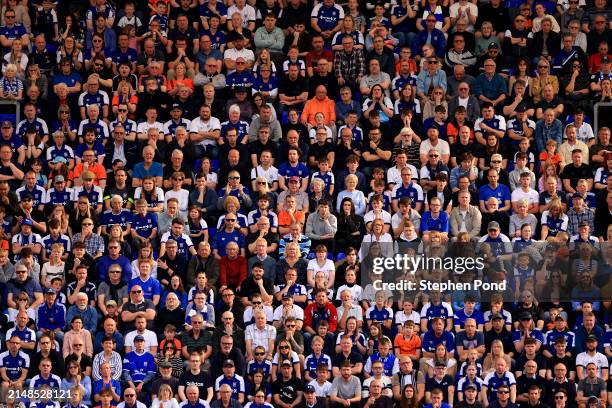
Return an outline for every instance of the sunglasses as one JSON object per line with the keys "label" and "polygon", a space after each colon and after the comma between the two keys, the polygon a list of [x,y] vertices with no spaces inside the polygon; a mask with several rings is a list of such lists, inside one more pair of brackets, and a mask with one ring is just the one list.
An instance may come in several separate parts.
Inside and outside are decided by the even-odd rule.
{"label": "sunglasses", "polygon": [[126,109],[118,109],[118,112],[128,112],[128,110]]}
{"label": "sunglasses", "polygon": [[559,395],[554,397],[556,401],[557,400],[561,400],[564,399],[564,395]]}
{"label": "sunglasses", "polygon": [[138,294],[142,293],[142,290],[134,290],[130,292],[133,294]]}
{"label": "sunglasses", "polygon": [[253,354],[256,356],[262,356],[266,353],[262,352],[257,352]]}

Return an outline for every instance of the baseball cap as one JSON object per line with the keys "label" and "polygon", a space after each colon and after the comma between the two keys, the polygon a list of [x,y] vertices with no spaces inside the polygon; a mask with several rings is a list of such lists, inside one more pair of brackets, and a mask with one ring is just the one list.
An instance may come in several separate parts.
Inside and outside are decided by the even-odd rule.
{"label": "baseball cap", "polygon": [[577,198],[581,199],[585,199],[584,198],[580,193],[577,192],[572,195],[572,199],[577,199]]}
{"label": "baseball cap", "polygon": [[114,300],[110,299],[106,301],[105,305],[108,306],[115,306],[115,307],[117,306],[117,302]]}
{"label": "baseball cap", "polygon": [[168,361],[164,361],[160,362],[159,366],[161,367],[159,368],[172,368],[172,364]]}
{"label": "baseball cap", "polygon": [[565,321],[565,319],[563,315],[562,314],[558,314],[555,318],[554,320],[557,321]]}
{"label": "baseball cap", "polygon": [[529,312],[522,312],[519,316],[519,320],[531,320],[533,317],[531,313]]}
{"label": "baseball cap", "polygon": [[517,112],[522,113],[526,111],[526,106],[522,103],[518,105],[515,110]]}
{"label": "baseball cap", "polygon": [[447,365],[446,363],[440,360],[438,360],[437,362],[436,360],[435,367],[446,367]]}
{"label": "baseball cap", "polygon": [[290,360],[283,360],[281,366],[292,366],[292,364]]}
{"label": "baseball cap", "polygon": [[488,49],[499,49],[499,45],[495,42],[490,42],[488,46]]}
{"label": "baseball cap", "polygon": [[468,384],[464,387],[464,391],[469,390],[467,389],[477,390],[477,387],[473,384]]}
{"label": "baseball cap", "polygon": [[289,182],[296,181],[294,182],[299,182],[300,180],[301,179],[297,176],[292,176],[289,178]]}
{"label": "baseball cap", "polygon": [[596,337],[594,334],[591,334],[586,337],[586,341],[598,341],[597,335]]}
{"label": "baseball cap", "polygon": [[305,388],[304,392],[307,393],[314,393],[316,391],[314,387],[315,386],[309,385],[308,384]]}
{"label": "baseball cap", "polygon": [[33,224],[31,219],[25,218],[21,221],[21,225],[25,225],[32,226]]}
{"label": "baseball cap", "polygon": [[223,363],[223,367],[234,367],[235,365],[233,360],[231,359],[225,359]]}
{"label": "baseball cap", "polygon": [[601,58],[601,62],[604,63],[609,63],[610,61],[609,57],[607,56],[605,56]]}
{"label": "baseball cap", "polygon": [[589,223],[586,221],[582,221],[577,225],[580,227],[585,227],[589,226]]}
{"label": "baseball cap", "polygon": [[61,156],[57,156],[51,161],[54,163],[67,163],[67,159],[65,157]]}
{"label": "baseball cap", "polygon": [[144,337],[141,335],[136,335],[134,338],[134,342],[141,341],[145,341]]}
{"label": "baseball cap", "polygon": [[501,314],[497,313],[496,313],[492,315],[491,316],[491,320],[504,320],[503,316]]}
{"label": "baseball cap", "polygon": [[496,221],[491,221],[490,223],[489,221],[488,228],[486,229],[491,230],[500,230],[500,226],[498,222]]}
{"label": "baseball cap", "polygon": [[238,86],[234,88],[235,93],[243,92],[247,92],[246,87],[242,86]]}
{"label": "baseball cap", "polygon": [[597,396],[590,396],[588,399],[587,403],[589,404],[594,403],[600,404],[599,403],[599,398],[598,400]]}
{"label": "baseball cap", "polygon": [[56,175],[54,179],[54,183],[58,183],[66,181],[65,180],[65,178],[61,175]]}
{"label": "baseball cap", "polygon": [[292,295],[288,292],[284,294],[283,293],[282,299],[291,299],[292,297]]}
{"label": "baseball cap", "polygon": [[172,106],[171,110],[178,109],[182,110],[182,105],[178,103],[173,103]]}
{"label": "baseball cap", "polygon": [[13,126],[12,122],[8,121],[2,121],[1,123],[1,127],[4,128],[12,128]]}
{"label": "baseball cap", "polygon": [[47,294],[56,294],[56,292],[54,288],[49,288],[44,292]]}

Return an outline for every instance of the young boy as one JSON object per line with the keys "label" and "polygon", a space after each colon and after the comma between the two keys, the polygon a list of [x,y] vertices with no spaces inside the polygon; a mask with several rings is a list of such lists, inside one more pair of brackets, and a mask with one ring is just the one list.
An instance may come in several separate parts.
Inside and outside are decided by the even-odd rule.
{"label": "young boy", "polygon": [[182,344],[179,338],[176,337],[176,327],[171,324],[167,324],[164,328],[164,337],[161,341],[159,347],[160,350],[164,350],[166,345],[170,343],[173,344],[177,355],[179,355],[180,351],[182,348]]}
{"label": "young boy", "polygon": [[320,336],[314,336],[311,341],[312,354],[306,357],[304,365],[304,379],[307,381],[311,381],[318,378],[318,367],[322,365],[326,366],[329,371],[332,367],[332,361],[330,356],[323,353],[324,341]]}
{"label": "young boy", "polygon": [[157,215],[154,213],[148,213],[148,208],[147,201],[143,198],[136,200],[135,207],[135,213],[132,218],[130,235],[131,233],[134,249],[138,250],[142,244],[148,241],[151,242],[157,238]]}
{"label": "young boy", "polygon": [[316,371],[316,379],[314,379],[309,382],[307,387],[313,387],[318,398],[328,398],[330,394],[332,384],[328,381],[330,370],[327,364],[323,363],[317,366]]}
{"label": "young boy", "polygon": [[399,357],[402,356],[407,356],[415,362],[419,360],[421,349],[421,339],[416,332],[419,325],[416,325],[414,321],[410,320],[406,320],[401,329],[401,333],[397,334],[394,340],[395,355]]}
{"label": "young boy", "polygon": [[254,350],[254,359],[247,362],[247,367],[246,374],[250,379],[252,383],[253,375],[256,371],[261,370],[264,374],[264,378],[267,382],[270,378],[272,365],[271,361],[265,359],[266,352],[263,346],[257,346]]}
{"label": "young boy", "polygon": [[313,173],[311,177],[311,182],[316,178],[321,179],[325,184],[324,190],[329,196],[333,196],[334,190],[335,180],[334,175],[329,164],[328,158],[324,156],[319,159],[317,166],[319,170]]}
{"label": "young boy", "polygon": [[67,235],[61,234],[61,228],[60,221],[56,219],[52,219],[49,223],[49,234],[42,239],[43,247],[42,257],[42,261],[44,262],[48,261],[52,246],[55,244],[61,244],[63,248],[63,251],[60,258],[64,261],[68,258],[68,256],[70,249],[70,239]]}

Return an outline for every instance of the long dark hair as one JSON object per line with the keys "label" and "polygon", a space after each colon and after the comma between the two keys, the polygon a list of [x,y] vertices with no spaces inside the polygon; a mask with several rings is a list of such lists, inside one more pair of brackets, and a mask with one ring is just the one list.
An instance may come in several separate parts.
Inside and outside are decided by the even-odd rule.
{"label": "long dark hair", "polygon": [[[342,199],[340,207],[339,216],[340,219],[348,218],[352,218],[355,214],[355,206],[352,199],[350,197],[346,197]],[[346,215],[343,209],[345,202],[349,202],[351,205],[350,215]]]}

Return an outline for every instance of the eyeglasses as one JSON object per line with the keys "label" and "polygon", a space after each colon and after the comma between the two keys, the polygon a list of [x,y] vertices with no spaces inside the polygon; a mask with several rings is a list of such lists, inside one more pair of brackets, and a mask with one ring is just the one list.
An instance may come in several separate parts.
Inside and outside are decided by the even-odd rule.
{"label": "eyeglasses", "polygon": [[439,62],[436,60],[431,60],[433,61],[428,61],[429,64],[436,64]]}
{"label": "eyeglasses", "polygon": [[92,40],[93,43],[102,43],[102,40],[96,39],[97,40]]}
{"label": "eyeglasses", "polygon": [[126,109],[118,109],[118,112],[128,112],[128,110]]}
{"label": "eyeglasses", "polygon": [[564,399],[564,395],[559,395],[554,397],[556,401],[557,400],[561,400]]}
{"label": "eyeglasses", "polygon": [[132,290],[131,293],[134,294],[138,294],[142,293],[142,290]]}
{"label": "eyeglasses", "polygon": [[222,295],[224,297],[229,297],[234,296],[234,293],[227,293]]}
{"label": "eyeglasses", "polygon": [[192,325],[196,325],[203,324],[203,322],[201,321],[192,321]]}
{"label": "eyeglasses", "polygon": [[220,344],[227,346],[231,346],[234,344],[231,342],[223,342]]}
{"label": "eyeglasses", "polygon": [[15,15],[5,15],[5,19],[14,19],[15,17]]}

